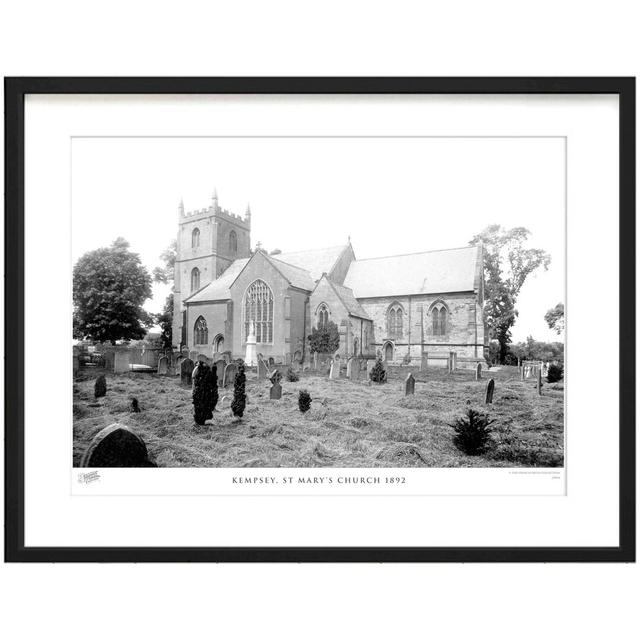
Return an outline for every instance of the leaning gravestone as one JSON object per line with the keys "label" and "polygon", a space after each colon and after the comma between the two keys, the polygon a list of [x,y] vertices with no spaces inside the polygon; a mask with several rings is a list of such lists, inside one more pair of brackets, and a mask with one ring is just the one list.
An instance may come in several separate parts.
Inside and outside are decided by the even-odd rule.
{"label": "leaning gravestone", "polygon": [[413,395],[415,392],[415,379],[412,373],[409,373],[405,381],[405,395]]}
{"label": "leaning gravestone", "polygon": [[485,403],[486,404],[492,404],[495,385],[494,379],[492,378],[491,378],[488,383],[486,388]]}
{"label": "leaning gravestone", "polygon": [[192,384],[192,377],[194,366],[193,361],[189,358],[185,358],[180,365],[181,385],[189,388]]}
{"label": "leaning gravestone", "polygon": [[482,377],[482,368],[481,363],[478,363],[476,368],[475,377],[476,381],[481,379]]}
{"label": "leaning gravestone", "polygon": [[280,383],[277,379],[274,380],[272,376],[272,385],[270,389],[270,400],[280,400],[282,395],[282,387]]}
{"label": "leaning gravestone", "polygon": [[165,356],[161,356],[158,361],[157,372],[160,375],[167,375],[168,371],[168,358]]}
{"label": "leaning gravestone", "polygon": [[227,387],[229,385],[234,383],[236,376],[238,372],[238,367],[235,362],[230,362],[232,363],[227,364],[224,370],[223,387]]}
{"label": "leaning gravestone", "polygon": [[119,423],[115,423],[99,431],[93,439],[83,457],[80,466],[92,468],[117,467],[154,467],[158,466],[149,458],[146,446],[142,438],[125,425]]}
{"label": "leaning gravestone", "polygon": [[269,374],[269,370],[266,363],[262,357],[259,357],[258,360],[257,371],[257,375],[259,380],[266,378]]}

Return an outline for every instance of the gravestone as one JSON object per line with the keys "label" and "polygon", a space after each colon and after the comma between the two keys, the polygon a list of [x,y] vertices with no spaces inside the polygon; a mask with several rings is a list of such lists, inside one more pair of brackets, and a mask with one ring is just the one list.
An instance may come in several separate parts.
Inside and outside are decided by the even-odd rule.
{"label": "gravestone", "polygon": [[486,388],[485,403],[486,404],[492,404],[495,385],[494,379],[492,378],[491,378],[488,383]]}
{"label": "gravestone", "polygon": [[201,353],[199,355],[198,353],[197,360],[198,362],[202,362],[206,364],[209,364],[209,359],[205,354]]}
{"label": "gravestone", "polygon": [[415,392],[415,379],[412,373],[409,373],[405,381],[405,395],[413,395]]}
{"label": "gravestone", "polygon": [[154,467],[158,466],[149,458],[146,446],[141,437],[124,424],[115,423],[99,431],[91,442],[81,461],[81,467],[97,468],[114,467]]}
{"label": "gravestone", "polygon": [[181,386],[190,387],[192,384],[192,377],[194,366],[193,361],[189,358],[185,358],[181,363],[180,368],[181,382]]}
{"label": "gravestone", "polygon": [[284,364],[288,366],[292,364],[292,358],[290,353],[286,353],[284,357]]}
{"label": "gravestone", "polygon": [[175,375],[180,375],[181,373],[181,365],[184,360],[184,356],[178,355],[175,362],[175,372],[174,370]]}
{"label": "gravestone", "polygon": [[225,366],[223,378],[223,387],[227,387],[229,385],[234,383],[236,376],[238,372],[238,367],[236,363],[230,362]]}
{"label": "gravestone", "polygon": [[335,358],[332,362],[330,367],[329,378],[332,379],[339,379],[340,375],[340,362],[339,358]]}
{"label": "gravestone", "polygon": [[376,362],[374,359],[368,359],[367,361],[367,365],[366,370],[368,379],[370,378],[370,374]]}
{"label": "gravestone", "polygon": [[227,364],[224,359],[218,359],[214,364],[216,370],[218,385],[219,387],[223,387],[224,379],[224,371]]}
{"label": "gravestone", "polygon": [[315,352],[313,354],[313,370],[316,371],[318,370],[318,354],[319,353]]}
{"label": "gravestone", "polygon": [[114,373],[119,374],[129,372],[130,368],[130,352],[127,350],[117,350],[114,354]]}
{"label": "gravestone", "polygon": [[273,357],[269,357],[268,359],[268,363],[269,367],[273,367],[275,365],[275,361]]}
{"label": "gravestone", "polygon": [[259,380],[264,379],[269,376],[269,370],[266,363],[262,357],[259,357],[258,362],[257,371],[257,375]]}
{"label": "gravestone", "polygon": [[166,356],[162,356],[158,361],[157,372],[160,375],[167,375],[168,371],[168,359]]}
{"label": "gravestone", "polygon": [[350,357],[352,358],[348,358],[347,363],[346,372],[346,376],[348,379],[352,379],[355,357]]}
{"label": "gravestone", "polygon": [[524,366],[521,365],[519,369],[520,373],[520,380],[523,381],[525,380],[524,370]]}
{"label": "gravestone", "polygon": [[272,385],[270,389],[270,400],[277,400],[281,399],[282,391],[282,386],[278,380],[272,380]]}
{"label": "gravestone", "polygon": [[197,361],[198,352],[194,350],[190,350],[188,356],[193,362]]}
{"label": "gravestone", "polygon": [[97,398],[102,397],[106,395],[107,389],[106,379],[105,375],[100,375],[96,380],[94,386],[94,397]]}
{"label": "gravestone", "polygon": [[364,362],[363,359],[358,357],[359,358],[354,358],[351,362],[352,366],[351,367],[351,380],[355,382],[359,381],[362,376],[363,366]]}
{"label": "gravestone", "polygon": [[541,366],[537,367],[537,387],[538,395],[542,395],[542,375]]}
{"label": "gravestone", "polygon": [[475,377],[476,381],[481,379],[482,377],[482,368],[481,363],[478,363],[476,367]]}

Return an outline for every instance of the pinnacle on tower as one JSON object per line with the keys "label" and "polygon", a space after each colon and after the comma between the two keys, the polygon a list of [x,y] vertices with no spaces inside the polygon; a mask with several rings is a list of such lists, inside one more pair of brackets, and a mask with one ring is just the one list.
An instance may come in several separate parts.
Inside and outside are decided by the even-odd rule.
{"label": "pinnacle on tower", "polygon": [[245,214],[245,220],[249,221],[251,218],[251,211],[249,203],[248,202]]}
{"label": "pinnacle on tower", "polygon": [[182,197],[181,199],[178,208],[180,217],[185,215],[184,204]]}
{"label": "pinnacle on tower", "polygon": [[212,204],[214,209],[217,209],[218,207],[218,198],[217,189],[214,188],[212,199]]}

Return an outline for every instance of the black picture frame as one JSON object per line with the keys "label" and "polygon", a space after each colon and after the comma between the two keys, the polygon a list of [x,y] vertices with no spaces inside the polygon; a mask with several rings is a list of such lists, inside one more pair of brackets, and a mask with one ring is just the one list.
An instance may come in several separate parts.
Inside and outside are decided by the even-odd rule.
{"label": "black picture frame", "polygon": [[[5,447],[5,561],[14,562],[635,562],[635,147],[635,78],[625,77],[310,77],[221,77],[217,78],[163,77],[26,77],[5,79]],[[79,547],[26,547],[24,539],[24,303],[24,103],[26,94],[228,94],[616,94],[619,99],[620,328],[619,519],[620,540],[617,547],[273,547]]]}

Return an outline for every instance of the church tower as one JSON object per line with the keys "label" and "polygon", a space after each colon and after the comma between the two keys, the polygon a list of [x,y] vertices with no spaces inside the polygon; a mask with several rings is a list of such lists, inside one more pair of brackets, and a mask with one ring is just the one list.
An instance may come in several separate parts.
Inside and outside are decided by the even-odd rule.
{"label": "church tower", "polygon": [[185,315],[183,301],[221,275],[235,259],[250,258],[250,237],[251,215],[249,207],[244,218],[219,207],[217,191],[214,190],[210,206],[206,208],[186,213],[182,200],[178,208],[178,229],[174,284],[173,345],[178,347],[186,342],[184,320]]}

